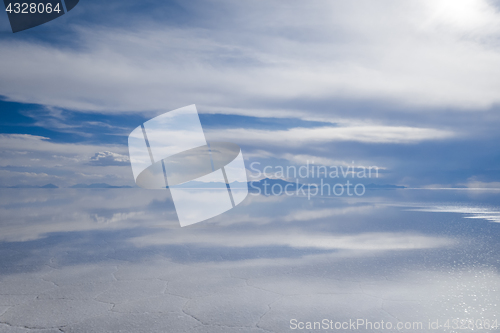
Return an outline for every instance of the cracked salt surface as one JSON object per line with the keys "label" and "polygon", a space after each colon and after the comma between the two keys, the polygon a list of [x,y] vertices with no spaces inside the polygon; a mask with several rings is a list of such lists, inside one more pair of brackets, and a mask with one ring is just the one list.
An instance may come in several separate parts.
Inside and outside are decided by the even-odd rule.
{"label": "cracked salt surface", "polygon": [[[398,191],[378,192],[356,200],[348,198],[304,200],[297,198],[250,197],[240,206],[225,214],[198,225],[180,229],[173,213],[168,208],[171,203],[168,197],[158,198],[158,192],[127,190],[61,190],[54,191],[34,191],[6,190],[1,193],[0,203],[0,332],[152,332],[239,333],[290,332],[290,319],[305,321],[364,319],[376,321],[423,321],[453,318],[498,319],[500,299],[498,266],[500,225],[488,219],[457,219],[457,206],[471,207],[484,205],[494,207],[499,198],[496,193],[478,194],[472,198],[460,193],[453,196],[453,204],[447,204],[445,197],[426,198],[406,191],[404,200],[397,196]],[[436,206],[454,208],[449,211],[434,211]],[[404,207],[422,207],[417,211],[409,211]],[[107,220],[98,214],[115,217]]]}
{"label": "cracked salt surface", "polygon": [[59,333],[63,332],[59,329],[36,329],[21,327],[10,326],[10,325],[0,323],[0,332],[17,333]]}
{"label": "cracked salt surface", "polygon": [[13,326],[23,326],[31,328],[55,328],[65,326],[77,322],[83,317],[91,318],[97,316],[106,311],[111,309],[113,305],[103,303],[93,300],[48,299],[37,299],[31,302],[21,305],[11,307],[6,313],[1,316],[1,321]]}

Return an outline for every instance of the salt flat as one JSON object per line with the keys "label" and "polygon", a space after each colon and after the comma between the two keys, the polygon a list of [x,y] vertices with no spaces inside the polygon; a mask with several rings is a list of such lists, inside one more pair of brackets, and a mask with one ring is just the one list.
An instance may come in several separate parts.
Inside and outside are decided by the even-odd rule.
{"label": "salt flat", "polygon": [[[1,205],[0,242],[0,332],[289,332],[291,319],[303,322],[320,322],[325,319],[338,322],[361,319],[373,322],[421,322],[424,328],[438,319],[441,326],[448,319],[498,320],[500,302],[498,264],[500,225],[487,219],[471,219],[463,213],[431,210],[436,203],[454,201],[455,205],[490,207],[493,211],[499,194],[454,195],[451,199],[437,194],[430,198],[406,191],[376,191],[360,199],[342,198],[316,198],[310,201],[292,197],[248,197],[242,205],[228,213],[192,227],[179,228],[168,195],[134,189],[86,190],[12,190],[2,190],[1,197],[9,197]],[[371,331],[360,326],[359,331]]]}

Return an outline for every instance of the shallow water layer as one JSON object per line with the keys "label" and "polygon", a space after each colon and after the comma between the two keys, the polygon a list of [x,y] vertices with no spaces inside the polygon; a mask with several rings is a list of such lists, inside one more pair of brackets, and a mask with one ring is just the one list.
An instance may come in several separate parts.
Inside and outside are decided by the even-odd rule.
{"label": "shallow water layer", "polygon": [[192,226],[180,228],[172,201],[167,191],[131,189],[0,189],[0,332],[219,332],[370,331],[405,332],[500,331],[496,326],[500,311],[499,274],[500,192],[463,190],[390,190],[368,191],[363,197],[301,197],[250,195],[242,204],[222,215]]}

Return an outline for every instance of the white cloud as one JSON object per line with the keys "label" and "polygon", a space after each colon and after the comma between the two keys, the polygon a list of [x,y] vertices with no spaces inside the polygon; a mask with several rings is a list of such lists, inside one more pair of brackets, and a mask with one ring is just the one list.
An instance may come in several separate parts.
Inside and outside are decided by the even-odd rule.
{"label": "white cloud", "polygon": [[[0,93],[12,100],[37,103],[66,108],[107,112],[145,110],[167,110],[193,103],[215,107],[225,107],[227,112],[261,107],[268,100],[352,98],[387,100],[407,105],[465,108],[486,108],[500,102],[500,55],[497,42],[500,31],[500,13],[486,0],[467,0],[383,1],[376,3],[367,0],[355,3],[345,2],[317,1],[312,5],[297,1],[259,3],[221,1],[206,4],[224,9],[225,17],[206,15],[206,27],[178,29],[170,26],[138,25],[126,29],[77,28],[78,50],[23,41],[2,40],[0,46],[3,61],[0,65]],[[303,112],[294,110],[295,114],[311,117],[311,113],[328,114],[333,110],[310,110]],[[284,114],[281,107],[275,115]]]}
{"label": "white cloud", "polygon": [[327,127],[305,128],[294,128],[286,130],[279,130],[275,131],[254,129],[229,129],[222,131],[207,131],[207,135],[213,140],[225,140],[238,142],[247,144],[251,143],[255,145],[261,144],[264,147],[269,145],[288,146],[299,146],[331,142],[340,141],[351,141],[367,143],[393,143],[406,144],[415,143],[428,140],[438,140],[451,138],[455,135],[452,131],[428,128],[422,128],[398,126],[352,126],[348,127]]}
{"label": "white cloud", "polygon": [[100,152],[96,153],[92,158],[91,156],[90,163],[91,165],[104,166],[118,165],[121,166],[127,165],[128,166],[130,165],[129,158],[128,156],[115,153],[107,151],[103,151],[105,152]]}
{"label": "white cloud", "polygon": [[61,143],[56,143],[45,137],[22,134],[0,134],[0,150],[2,154],[0,177],[2,186],[11,186],[19,184],[42,185],[53,183],[59,186],[67,186],[81,183],[109,181],[113,185],[134,185],[133,179],[127,156],[127,148],[122,146],[108,145],[100,145]]}
{"label": "white cloud", "polygon": [[472,177],[468,179],[467,178],[467,182],[463,184],[458,184],[461,185],[465,186],[468,188],[476,188],[487,189],[485,188],[494,189],[500,189],[500,182],[484,182],[477,179],[477,177]]}

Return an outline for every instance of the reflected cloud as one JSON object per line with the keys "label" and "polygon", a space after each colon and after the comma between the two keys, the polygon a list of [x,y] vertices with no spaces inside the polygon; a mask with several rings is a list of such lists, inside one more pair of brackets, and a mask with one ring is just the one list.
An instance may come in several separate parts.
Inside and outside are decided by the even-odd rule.
{"label": "reflected cloud", "polygon": [[[44,238],[53,233],[83,232],[88,231],[130,229],[173,225],[177,223],[175,212],[169,209],[173,206],[169,198],[168,193],[160,194],[148,191],[132,190],[119,190],[59,189],[52,191],[23,189],[9,190],[4,189],[0,193],[1,202],[0,207],[0,214],[2,222],[0,226],[0,241],[9,242],[29,241]],[[154,208],[156,204],[165,208],[165,212],[160,212]]]}
{"label": "reflected cloud", "polygon": [[[227,213],[203,223],[184,228],[179,227],[172,201],[167,191],[151,191],[139,189],[83,189],[29,190],[7,189],[0,192],[0,254],[2,258],[0,276],[0,330],[5,326],[47,328],[62,327],[69,332],[127,330],[135,324],[159,333],[165,327],[196,332],[221,332],[221,325],[229,326],[228,333],[235,330],[284,332],[283,325],[291,319],[312,320],[327,318],[346,320],[353,317],[389,321],[424,321],[467,317],[497,319],[499,299],[498,286],[500,280],[496,252],[498,224],[485,223],[480,234],[462,232],[455,236],[449,230],[455,230],[456,218],[444,212],[478,215],[497,209],[480,209],[469,200],[469,206],[438,205],[418,191],[379,191],[367,197],[305,200],[297,197],[248,196],[241,205]],[[435,225],[447,225],[445,233]],[[440,200],[449,191],[441,191]],[[422,211],[433,212],[422,217]],[[490,241],[484,234],[493,235]]]}
{"label": "reflected cloud", "polygon": [[248,231],[244,233],[232,232],[228,233],[224,232],[213,233],[199,232],[193,232],[188,235],[169,232],[161,232],[131,239],[132,244],[139,247],[143,246],[177,244],[197,244],[203,246],[230,247],[244,247],[248,248],[259,247],[284,246],[294,248],[312,248],[324,250],[363,250],[374,251],[420,249],[436,248],[453,246],[457,243],[450,238],[420,235],[416,233],[362,233],[354,235],[323,234],[303,231],[285,232],[278,230],[274,230],[264,233]]}
{"label": "reflected cloud", "polygon": [[[458,243],[453,237],[433,234],[424,228],[418,230],[409,227],[389,230],[385,221],[373,217],[395,214],[399,209],[380,203],[379,197],[365,198],[360,202],[347,198],[308,201],[303,198],[250,196],[239,206],[227,213],[209,220],[206,224],[193,226],[187,229],[179,229],[173,202],[168,192],[133,189],[92,190],[88,189],[60,189],[51,191],[35,190],[10,190],[2,192],[0,197],[5,199],[0,206],[0,214],[4,222],[0,226],[0,240],[6,242],[31,241],[47,237],[55,233],[61,233],[136,230],[136,234],[132,233],[124,240],[139,248],[165,246],[182,246],[187,244],[216,248],[251,248],[280,247],[300,249],[374,251],[425,249],[452,247]],[[201,203],[208,196],[200,189]],[[191,191],[191,189],[176,189],[180,191]],[[211,199],[206,204],[211,206]]]}

